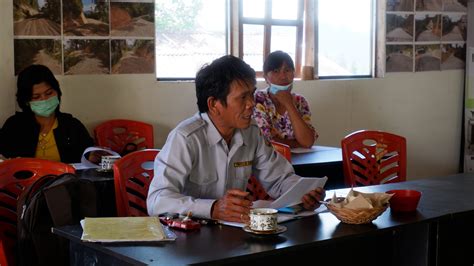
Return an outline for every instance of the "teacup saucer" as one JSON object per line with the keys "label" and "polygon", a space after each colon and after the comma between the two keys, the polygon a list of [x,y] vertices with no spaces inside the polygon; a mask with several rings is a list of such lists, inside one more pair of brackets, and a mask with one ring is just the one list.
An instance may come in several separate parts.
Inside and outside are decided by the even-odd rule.
{"label": "teacup saucer", "polygon": [[243,227],[243,230],[249,233],[255,234],[258,235],[276,235],[284,232],[288,229],[286,227],[282,225],[278,225],[276,230],[270,231],[255,231],[251,229],[249,229],[251,228],[247,225]]}

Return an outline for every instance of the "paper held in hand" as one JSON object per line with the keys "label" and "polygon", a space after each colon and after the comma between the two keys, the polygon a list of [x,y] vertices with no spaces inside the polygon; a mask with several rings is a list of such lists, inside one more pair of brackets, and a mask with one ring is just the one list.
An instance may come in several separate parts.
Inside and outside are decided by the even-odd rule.
{"label": "paper held in hand", "polygon": [[[301,199],[305,194],[314,189],[318,187],[324,187],[325,184],[328,178],[326,176],[321,178],[302,178],[298,181],[283,194],[279,198],[274,201],[260,200],[253,202],[252,208],[269,208],[280,209],[284,207],[289,207],[301,203]],[[277,222],[280,223],[301,217],[313,215],[321,211],[320,209],[301,212],[297,214],[279,213],[278,214]],[[242,227],[246,224],[235,222],[219,221],[219,223],[231,226]],[[324,211],[326,208],[324,206]]]}
{"label": "paper held in hand", "polygon": [[273,201],[266,201],[260,200],[254,202],[252,207],[255,208],[265,207],[279,209],[285,207],[293,206],[302,202],[301,200],[304,195],[310,191],[315,189],[319,187],[323,188],[328,178],[326,176],[321,178],[311,177],[303,177],[297,181],[294,185],[278,198]]}

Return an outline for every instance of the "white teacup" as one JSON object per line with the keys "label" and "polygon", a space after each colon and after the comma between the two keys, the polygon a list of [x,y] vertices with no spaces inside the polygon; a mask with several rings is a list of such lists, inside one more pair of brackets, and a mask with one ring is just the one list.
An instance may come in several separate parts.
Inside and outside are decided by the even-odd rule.
{"label": "white teacup", "polygon": [[269,208],[255,208],[250,210],[250,222],[249,226],[251,230],[264,232],[275,231],[277,228],[277,212],[279,212],[275,209]]}
{"label": "white teacup", "polygon": [[113,165],[115,162],[116,161],[121,158],[120,156],[112,155],[108,155],[106,156],[102,156],[101,158],[100,169],[103,171],[108,171],[112,170]]}

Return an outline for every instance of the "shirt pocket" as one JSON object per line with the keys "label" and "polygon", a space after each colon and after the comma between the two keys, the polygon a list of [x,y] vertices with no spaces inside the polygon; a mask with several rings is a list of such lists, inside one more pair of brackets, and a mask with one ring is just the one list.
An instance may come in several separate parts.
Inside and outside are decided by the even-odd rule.
{"label": "shirt pocket", "polygon": [[247,165],[249,166],[235,167],[234,180],[233,188],[238,188],[245,191],[247,184],[248,180],[252,174],[252,165]]}
{"label": "shirt pocket", "polygon": [[214,195],[216,191],[216,184],[218,179],[217,176],[207,176],[198,175],[194,176],[190,176],[189,188],[188,192],[190,196],[197,197],[197,198],[204,197],[209,197],[214,196]]}

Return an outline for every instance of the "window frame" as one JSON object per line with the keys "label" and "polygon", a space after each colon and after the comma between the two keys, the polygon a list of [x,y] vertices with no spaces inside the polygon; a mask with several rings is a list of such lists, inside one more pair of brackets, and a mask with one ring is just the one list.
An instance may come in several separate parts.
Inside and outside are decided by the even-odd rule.
{"label": "window frame", "polygon": [[385,12],[386,0],[371,0],[371,14],[372,18],[371,27],[371,59],[370,57],[371,65],[370,74],[366,75],[335,75],[319,76],[319,44],[318,46],[319,33],[318,17],[319,9],[318,0],[308,0],[314,2],[314,20],[315,30],[313,31],[314,49],[313,58],[315,66],[314,67],[314,79],[323,80],[359,79],[366,79],[378,77],[383,77],[384,67],[385,61],[381,62],[385,57],[385,15],[384,17]]}
{"label": "window frame", "polygon": [[[238,31],[238,54],[240,58],[243,58],[244,51],[243,36],[243,29],[244,25],[262,25],[264,28],[263,53],[262,64],[270,52],[271,47],[271,30],[272,26],[282,26],[295,27],[296,29],[295,59],[295,77],[300,77],[301,75],[302,58],[303,36],[303,29],[304,23],[303,18],[304,8],[304,4],[303,0],[298,0],[297,17],[295,20],[279,19],[272,19],[272,0],[265,0],[265,11],[264,18],[249,18],[243,16],[243,0],[238,0],[238,29],[231,28],[232,32]],[[256,71],[258,77],[263,77],[263,71]]]}
{"label": "window frame", "polygon": [[[265,0],[265,16],[262,18],[255,18],[243,17],[243,0],[224,0],[226,3],[226,46],[227,54],[243,58],[244,54],[244,40],[243,31],[244,25],[260,25],[264,27],[264,32],[262,64],[270,52],[271,46],[271,30],[272,26],[284,26],[296,28],[295,61],[295,78],[303,80],[319,79],[324,80],[355,79],[363,79],[383,77],[385,73],[385,13],[387,0],[372,0],[371,47],[371,73],[368,75],[349,75],[341,76],[337,75],[325,76],[319,76],[318,71],[319,58],[318,57],[318,0],[298,0],[297,17],[295,20],[279,19],[272,19],[272,0]],[[172,77],[155,77],[159,81],[192,81],[196,77],[184,77],[180,78]],[[262,79],[263,75],[263,71],[256,71],[257,77]]]}

